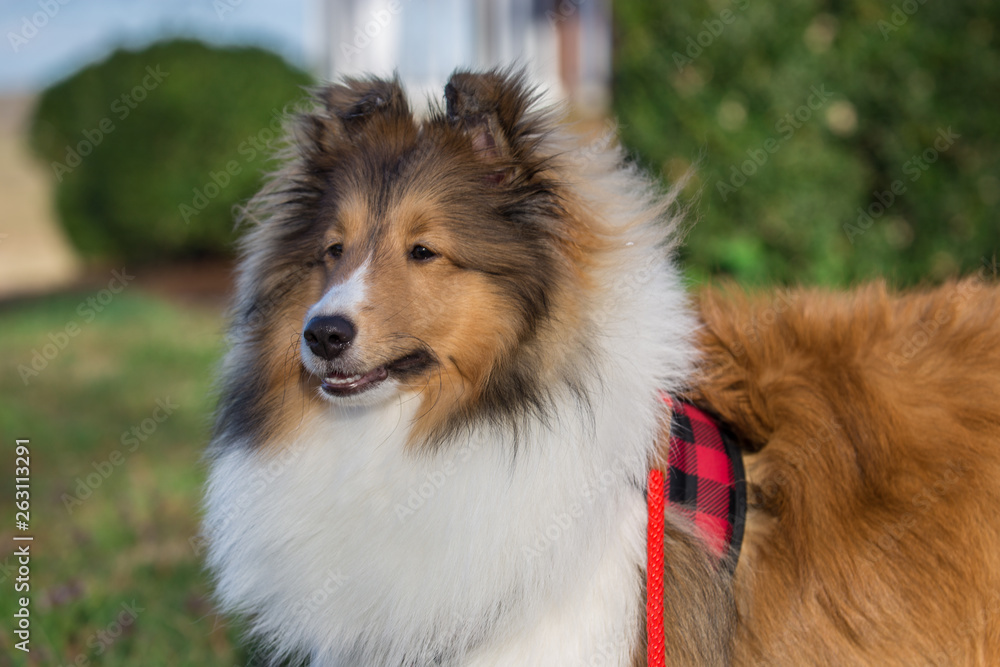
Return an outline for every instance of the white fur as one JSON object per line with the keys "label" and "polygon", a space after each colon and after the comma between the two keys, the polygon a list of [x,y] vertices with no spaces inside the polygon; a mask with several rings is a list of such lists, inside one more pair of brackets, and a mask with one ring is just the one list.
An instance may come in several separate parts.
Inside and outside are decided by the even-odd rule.
{"label": "white fur", "polygon": [[360,307],[364,303],[367,291],[366,276],[368,265],[364,264],[356,270],[345,280],[330,287],[320,300],[309,309],[304,321],[307,322],[316,316],[327,316],[340,315],[350,319],[355,318]]}
{"label": "white fur", "polygon": [[406,394],[378,406],[346,408],[330,404],[323,416],[289,431],[285,448],[260,450],[251,443],[227,443],[213,462],[208,487],[206,529],[220,599],[226,611],[254,613],[254,630],[272,639],[279,653],[306,651],[315,666],[449,665],[498,666],[628,665],[641,618],[640,570],[645,560],[645,507],[641,491],[663,416],[658,390],[676,391],[691,371],[694,357],[689,338],[695,329],[678,277],[654,245],[663,235],[649,190],[634,174],[586,163],[579,168],[593,171],[585,194],[603,218],[636,224],[621,232],[614,258],[594,280],[607,287],[589,309],[596,335],[586,382],[592,406],[581,405],[569,390],[556,390],[556,418],[546,424],[533,418],[514,449],[511,434],[498,427],[479,427],[429,453],[406,448],[408,427],[419,402]]}

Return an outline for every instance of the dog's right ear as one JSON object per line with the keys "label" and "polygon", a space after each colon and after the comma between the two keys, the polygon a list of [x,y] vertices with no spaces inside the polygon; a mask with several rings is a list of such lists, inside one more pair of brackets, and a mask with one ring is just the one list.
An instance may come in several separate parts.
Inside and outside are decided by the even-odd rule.
{"label": "dog's right ear", "polygon": [[323,106],[326,114],[312,114],[308,131],[310,140],[318,146],[332,148],[338,142],[346,141],[353,142],[372,126],[382,123],[402,121],[412,124],[412,115],[404,92],[397,77],[389,80],[375,78],[365,79],[347,78],[342,83],[329,85],[319,90],[316,97]]}
{"label": "dog's right ear", "polygon": [[358,130],[372,120],[379,117],[408,118],[411,114],[405,94],[397,78],[390,80],[374,79],[346,79],[343,84],[331,85],[322,90],[321,99],[328,113],[341,121],[348,130]]}
{"label": "dog's right ear", "polygon": [[535,96],[527,82],[524,72],[493,70],[484,73],[454,72],[445,88],[446,114],[449,123],[464,132],[475,150],[485,162],[494,164],[497,168],[493,178],[499,184],[513,176],[514,164],[523,159],[533,145],[527,138],[534,133],[527,121],[529,110],[535,101]]}

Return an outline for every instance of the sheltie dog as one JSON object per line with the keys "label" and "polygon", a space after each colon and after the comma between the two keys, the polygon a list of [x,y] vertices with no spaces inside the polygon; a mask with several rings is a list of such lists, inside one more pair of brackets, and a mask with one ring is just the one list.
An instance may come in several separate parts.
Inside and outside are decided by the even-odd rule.
{"label": "sheltie dog", "polygon": [[[734,290],[709,290],[689,300],[673,258],[680,230],[672,199],[610,147],[582,146],[543,110],[517,72],[455,73],[445,89],[446,105],[416,118],[397,80],[348,80],[319,91],[317,109],[297,116],[288,163],[247,209],[254,226],[246,233],[210,462],[204,528],[221,608],[243,616],[274,659],[349,667],[447,665],[540,667],[608,665],[839,665],[996,664],[1000,659],[1000,295],[989,271],[937,289],[896,296],[877,284],[844,295],[807,289],[748,297]],[[730,429],[741,447],[746,476],[735,481],[748,498],[743,540],[715,554],[689,512],[671,504],[659,521],[647,511],[649,471],[667,469],[671,421],[681,398]],[[647,657],[647,555],[662,546],[662,647]]]}

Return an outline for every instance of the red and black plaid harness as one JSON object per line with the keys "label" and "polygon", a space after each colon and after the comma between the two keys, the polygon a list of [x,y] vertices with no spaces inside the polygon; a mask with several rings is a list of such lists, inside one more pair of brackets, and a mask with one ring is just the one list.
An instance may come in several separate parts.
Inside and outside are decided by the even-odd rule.
{"label": "red and black plaid harness", "polygon": [[668,506],[691,520],[696,532],[722,567],[734,572],[742,541],[746,510],[746,485],[741,452],[732,434],[721,424],[693,405],[662,395],[663,401],[672,407],[672,414],[666,475],[658,469],[650,470],[646,493],[649,510],[647,536],[647,652],[649,667],[664,666],[663,599],[663,575],[664,559],[663,546],[665,511]]}

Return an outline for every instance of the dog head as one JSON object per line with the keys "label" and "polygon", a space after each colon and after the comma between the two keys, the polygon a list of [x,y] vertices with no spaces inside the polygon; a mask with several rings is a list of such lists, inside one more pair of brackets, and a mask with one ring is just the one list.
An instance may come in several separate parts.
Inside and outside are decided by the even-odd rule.
{"label": "dog head", "polygon": [[521,75],[495,71],[483,74],[455,73],[445,89],[446,107],[417,120],[397,80],[352,80],[320,90],[321,109],[298,118],[294,159],[255,202],[261,224],[247,236],[236,322],[255,320],[240,339],[248,365],[262,372],[249,389],[233,388],[263,415],[295,385],[308,400],[363,407],[410,395],[421,397],[420,430],[426,436],[474,413],[493,418],[542,403],[547,374],[568,347],[590,250],[597,246],[596,235],[568,206],[557,154],[547,143],[552,128],[545,115],[532,108],[534,97]]}

